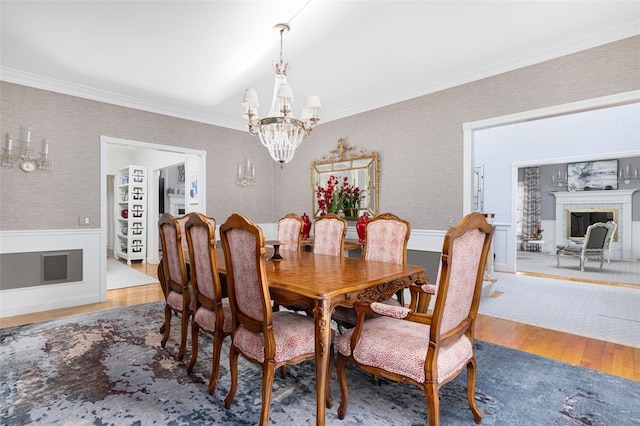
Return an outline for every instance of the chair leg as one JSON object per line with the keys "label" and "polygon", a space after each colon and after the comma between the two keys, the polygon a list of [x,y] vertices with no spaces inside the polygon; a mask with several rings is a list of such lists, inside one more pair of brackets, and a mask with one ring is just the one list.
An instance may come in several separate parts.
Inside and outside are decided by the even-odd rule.
{"label": "chair leg", "polygon": [[260,421],[260,426],[268,426],[269,422],[270,406],[273,384],[275,376],[275,365],[273,361],[268,361],[263,364],[262,393],[262,403]]}
{"label": "chair leg", "polygon": [[164,348],[168,339],[170,335],[171,312],[171,307],[170,309],[169,305],[165,305],[164,315],[164,319],[165,321],[163,327],[163,337],[161,341],[161,346]]}
{"label": "chair leg", "polygon": [[336,369],[338,382],[340,387],[341,396],[341,400],[340,404],[338,408],[338,415],[339,419],[343,420],[346,414],[348,403],[348,391],[346,377],[346,367],[345,369],[346,358],[339,354],[337,358]]}
{"label": "chair leg", "polygon": [[199,338],[199,327],[198,323],[194,320],[192,320],[191,331],[192,351],[190,360],[187,366],[187,371],[190,375],[196,362],[198,354]]}
{"label": "chair leg", "polygon": [[477,406],[475,398],[476,370],[476,363],[475,358],[472,358],[467,365],[467,377],[468,381],[467,388],[467,396],[470,407],[476,424],[480,424],[482,419],[483,415]]}
{"label": "chair leg", "polygon": [[186,350],[186,343],[188,328],[188,323],[190,316],[188,310],[183,310],[182,314],[181,331],[181,337],[180,346],[178,354],[178,360],[183,360]]}
{"label": "chair leg", "polygon": [[438,388],[436,383],[427,383],[424,390],[427,407],[428,419],[428,425],[433,426],[439,426],[439,401]]}
{"label": "chair leg", "polygon": [[229,409],[237,390],[238,380],[238,360],[239,352],[232,343],[230,349],[229,360],[230,366],[231,384],[230,389],[228,394],[224,401],[225,407],[227,409]]}
{"label": "chair leg", "polygon": [[212,395],[216,388],[219,374],[220,361],[222,345],[224,337],[223,332],[215,331],[214,336],[212,358],[211,375],[208,387],[209,394]]}

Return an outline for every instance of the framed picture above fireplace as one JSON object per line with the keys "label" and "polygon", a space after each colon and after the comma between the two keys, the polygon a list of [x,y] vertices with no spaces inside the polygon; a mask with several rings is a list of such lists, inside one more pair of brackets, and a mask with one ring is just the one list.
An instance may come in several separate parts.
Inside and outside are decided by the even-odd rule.
{"label": "framed picture above fireplace", "polygon": [[605,190],[617,189],[618,160],[603,160],[601,161],[582,162],[570,163],[567,166],[567,181],[568,191]]}

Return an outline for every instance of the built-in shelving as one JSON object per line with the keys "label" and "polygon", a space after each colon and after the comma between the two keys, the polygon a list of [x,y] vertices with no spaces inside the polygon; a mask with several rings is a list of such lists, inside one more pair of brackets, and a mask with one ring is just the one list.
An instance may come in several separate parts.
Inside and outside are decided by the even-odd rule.
{"label": "built-in shelving", "polygon": [[116,258],[127,260],[128,265],[133,260],[139,260],[146,261],[146,248],[147,240],[146,236],[147,208],[147,167],[131,165],[120,170],[117,177],[115,194],[117,207],[115,223],[116,243],[114,254]]}

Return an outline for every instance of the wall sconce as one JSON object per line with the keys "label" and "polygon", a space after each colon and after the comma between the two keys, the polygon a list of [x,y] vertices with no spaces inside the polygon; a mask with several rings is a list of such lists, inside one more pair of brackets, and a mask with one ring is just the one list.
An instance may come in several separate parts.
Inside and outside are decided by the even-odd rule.
{"label": "wall sconce", "polygon": [[558,169],[556,174],[552,174],[551,178],[552,184],[552,185],[560,188],[566,186],[567,186],[568,177],[566,172],[563,177],[561,169]]}
{"label": "wall sconce", "polygon": [[239,163],[237,169],[236,184],[241,186],[246,187],[250,185],[255,185],[255,165],[251,163],[250,159],[246,158],[245,163]]}
{"label": "wall sconce", "polygon": [[49,156],[49,143],[45,138],[42,143],[42,150],[37,158],[34,155],[34,148],[31,143],[31,127],[22,127],[20,133],[19,139],[15,142],[11,134],[7,134],[7,138],[0,161],[0,166],[13,168],[17,166],[24,172],[30,172],[37,169],[49,171],[52,167],[52,162]]}
{"label": "wall sconce", "polygon": [[627,164],[625,168],[619,170],[618,176],[618,180],[625,184],[629,184],[633,182],[636,182],[640,180],[640,173],[638,168],[632,171],[630,164]]}

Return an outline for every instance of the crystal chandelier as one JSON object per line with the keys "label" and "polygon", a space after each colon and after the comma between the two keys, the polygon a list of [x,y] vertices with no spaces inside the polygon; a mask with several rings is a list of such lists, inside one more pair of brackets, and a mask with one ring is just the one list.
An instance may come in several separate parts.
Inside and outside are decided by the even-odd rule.
{"label": "crystal chandelier", "polygon": [[291,106],[293,102],[293,95],[291,87],[287,84],[286,75],[287,64],[283,60],[282,54],[283,48],[283,34],[291,29],[288,24],[276,24],[275,29],[280,31],[280,61],[274,61],[275,77],[275,84],[272,102],[268,117],[259,119],[257,109],[259,105],[256,91],[250,88],[246,90],[242,104],[244,108],[243,117],[248,120],[249,133],[253,135],[259,135],[262,144],[268,149],[271,156],[275,161],[279,162],[281,167],[286,163],[292,160],[296,149],[302,141],[312,130],[319,120],[317,115],[321,108],[319,96],[313,95],[308,96],[308,104],[302,112],[301,119],[297,119],[292,115]]}

